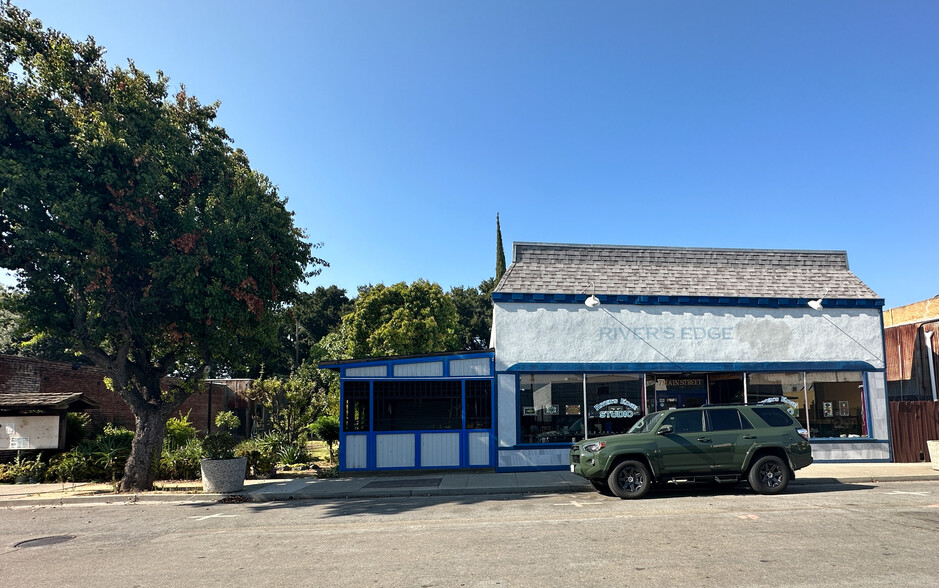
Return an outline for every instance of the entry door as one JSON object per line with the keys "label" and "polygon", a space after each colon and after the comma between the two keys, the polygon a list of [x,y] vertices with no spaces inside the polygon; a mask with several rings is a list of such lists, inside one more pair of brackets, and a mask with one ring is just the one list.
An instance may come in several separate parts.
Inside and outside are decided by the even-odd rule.
{"label": "entry door", "polygon": [[688,408],[701,406],[707,402],[707,395],[706,391],[681,391],[669,392],[671,391],[656,392],[656,410],[664,410],[674,408]]}

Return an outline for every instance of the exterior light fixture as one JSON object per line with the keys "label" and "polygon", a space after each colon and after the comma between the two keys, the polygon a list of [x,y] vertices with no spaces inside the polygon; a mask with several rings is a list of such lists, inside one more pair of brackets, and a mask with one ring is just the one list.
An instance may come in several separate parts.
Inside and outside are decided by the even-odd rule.
{"label": "exterior light fixture", "polygon": [[596,297],[595,292],[595,284],[596,283],[592,282],[580,293],[585,294],[589,288],[592,293],[584,302],[585,305],[590,308],[594,308],[600,305],[600,300]]}
{"label": "exterior light fixture", "polygon": [[822,300],[820,297],[819,299],[813,300],[809,300],[807,304],[808,304],[808,306],[814,310],[818,311],[822,310]]}

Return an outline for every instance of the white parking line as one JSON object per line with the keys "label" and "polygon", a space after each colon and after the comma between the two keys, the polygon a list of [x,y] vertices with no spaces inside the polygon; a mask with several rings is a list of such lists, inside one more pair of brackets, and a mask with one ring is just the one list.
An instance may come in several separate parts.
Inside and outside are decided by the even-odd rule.
{"label": "white parking line", "polygon": [[218,513],[212,515],[198,516],[193,516],[187,517],[199,521],[203,521],[207,519],[214,518],[221,518],[236,517],[241,515],[224,514]]}

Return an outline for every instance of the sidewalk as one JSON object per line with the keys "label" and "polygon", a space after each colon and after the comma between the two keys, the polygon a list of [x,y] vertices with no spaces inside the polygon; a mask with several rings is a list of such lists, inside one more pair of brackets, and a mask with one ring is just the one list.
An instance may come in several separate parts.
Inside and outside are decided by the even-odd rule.
{"label": "sidewalk", "polygon": [[[501,473],[487,471],[473,471],[448,470],[444,471],[409,472],[395,475],[384,473],[373,475],[358,474],[328,479],[300,478],[296,479],[246,480],[244,491],[231,495],[201,494],[201,482],[158,482],[156,491],[133,494],[117,494],[109,484],[32,484],[18,485],[0,484],[0,507],[71,504],[94,504],[140,502],[216,502],[221,500],[263,502],[309,499],[361,499],[418,496],[451,496],[517,494],[556,494],[593,491],[592,486],[585,480],[566,471]],[[849,484],[906,481],[939,481],[939,471],[932,469],[930,463],[903,464],[887,463],[817,463],[796,472],[792,485],[821,484]]]}

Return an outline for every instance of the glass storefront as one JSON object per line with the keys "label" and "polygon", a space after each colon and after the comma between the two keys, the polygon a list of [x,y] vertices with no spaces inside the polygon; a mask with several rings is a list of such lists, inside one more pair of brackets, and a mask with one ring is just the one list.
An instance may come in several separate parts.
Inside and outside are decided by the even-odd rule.
{"label": "glass storefront", "polygon": [[520,430],[522,443],[567,443],[585,438],[585,429],[591,437],[624,432],[642,416],[642,376],[632,374],[525,374],[520,378]]}
{"label": "glass storefront", "polygon": [[651,374],[521,374],[520,379],[520,444],[568,443],[585,438],[624,432],[644,414],[654,411],[714,404],[757,403],[775,399],[788,405],[796,419],[816,438],[868,437],[869,433],[866,421],[864,378],[862,372],[781,372],[773,373]]}

